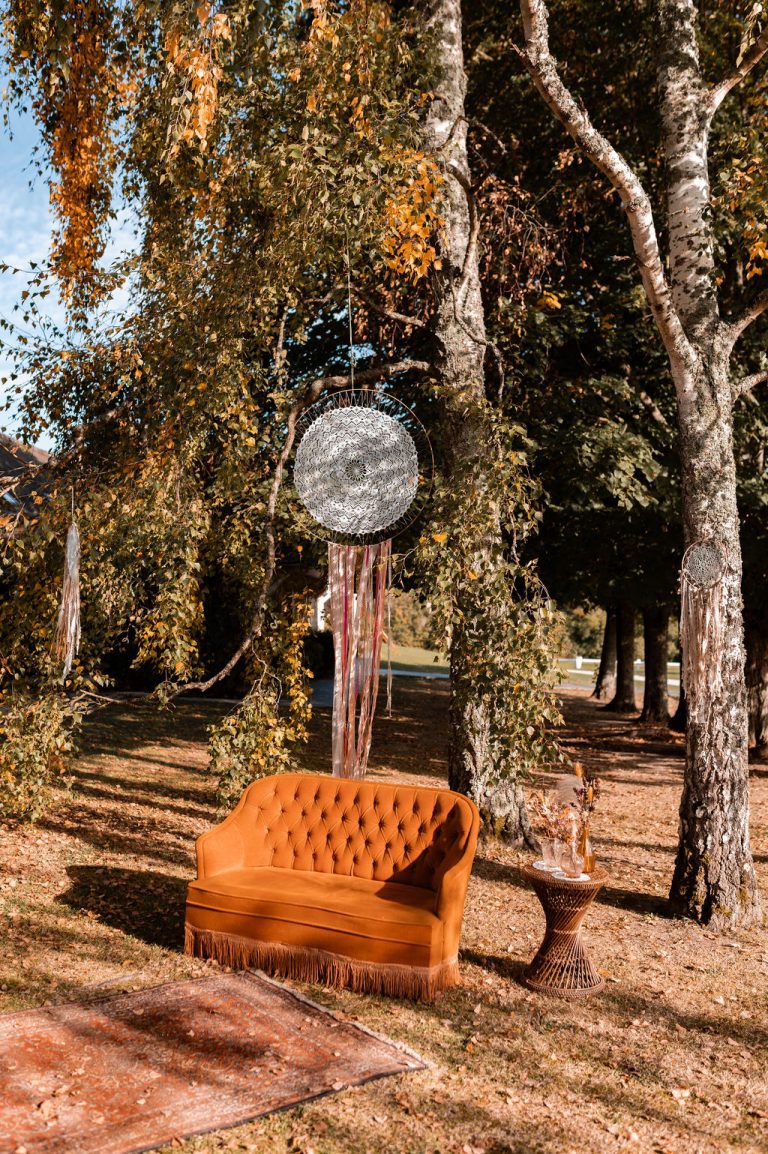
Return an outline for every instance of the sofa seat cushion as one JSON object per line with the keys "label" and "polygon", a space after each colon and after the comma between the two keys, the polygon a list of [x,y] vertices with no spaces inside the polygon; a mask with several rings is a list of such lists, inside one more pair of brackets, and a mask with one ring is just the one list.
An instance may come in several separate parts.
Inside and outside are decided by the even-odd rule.
{"label": "sofa seat cushion", "polygon": [[435,892],[411,885],[293,869],[261,867],[221,872],[189,884],[186,919],[191,928],[268,942],[319,949],[362,960],[427,967],[442,961],[443,927],[435,912]]}

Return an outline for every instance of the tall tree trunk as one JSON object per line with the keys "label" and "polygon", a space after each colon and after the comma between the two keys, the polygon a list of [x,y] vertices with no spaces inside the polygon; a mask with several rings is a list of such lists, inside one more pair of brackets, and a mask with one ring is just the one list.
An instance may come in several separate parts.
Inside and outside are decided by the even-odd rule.
{"label": "tall tree trunk", "polygon": [[600,660],[595,687],[592,696],[600,701],[608,700],[614,695],[616,687],[617,657],[617,632],[616,611],[615,606],[611,605],[606,608],[606,616]]}
{"label": "tall tree trunk", "polygon": [[754,756],[762,759],[768,756],[768,610],[755,610],[745,614],[746,680],[748,700],[748,739],[749,747],[754,750]]}
{"label": "tall tree trunk", "polygon": [[686,696],[683,675],[683,657],[682,650],[678,649],[680,676],[679,693],[678,704],[674,713],[670,720],[669,725],[670,729],[678,733],[685,733],[687,728],[688,720],[688,713]]}
{"label": "tall tree trunk", "polygon": [[713,629],[711,616],[693,623],[693,635],[706,658],[686,687],[689,715],[685,780],[680,809],[680,838],[670,897],[674,910],[721,928],[750,923],[761,916],[748,832],[747,720],[740,583],[741,565],[733,440],[733,399],[753,378],[746,377],[739,386],[729,380],[732,347],[748,326],[768,308],[768,302],[758,298],[733,321],[724,323],[719,315],[708,170],[708,128],[723,99],[763,57],[768,43],[762,34],[731,74],[711,90],[701,77],[696,23],[699,9],[694,0],[656,0],[659,30],[657,57],[662,137],[665,154],[669,254],[667,275],[649,197],[637,173],[594,124],[563,82],[549,47],[548,16],[544,0],[520,0],[526,47],[520,55],[543,98],[589,158],[619,194],[628,223],[639,274],[668,358],[677,396],[685,545],[707,542],[720,552],[723,572],[707,595],[718,608]]}
{"label": "tall tree trunk", "polygon": [[633,713],[637,710],[634,685],[635,673],[635,625],[636,615],[634,607],[625,600],[617,603],[616,613],[617,633],[617,666],[616,689],[614,697],[605,708],[612,711],[622,713]]}
{"label": "tall tree trunk", "polygon": [[[466,569],[486,578],[503,553],[503,536],[490,446],[494,443],[491,407],[486,397],[484,365],[487,345],[479,269],[477,219],[472,198],[464,102],[466,87],[462,41],[461,0],[427,0],[429,32],[433,35],[440,68],[425,126],[428,145],[446,176],[440,271],[435,272],[436,314],[434,322],[435,363],[440,379],[442,403],[441,418],[444,462],[448,482],[458,507],[463,500],[469,508],[462,525]],[[451,695],[450,699],[449,786],[474,798],[488,827],[513,839],[534,842],[525,809],[522,781],[513,777],[499,785],[494,757],[492,692],[484,694],[471,674],[487,641],[476,627],[478,613],[486,613],[470,581],[465,589],[457,590],[450,653]]]}
{"label": "tall tree trunk", "polygon": [[717,298],[708,168],[708,91],[700,72],[696,25],[697,7],[692,0],[659,0],[659,83],[662,126],[667,166],[667,215],[669,227],[669,263],[673,303],[695,355],[670,359],[678,398],[685,543],[711,542],[720,552],[725,568],[712,596],[719,599],[722,614],[721,639],[709,649],[708,668],[694,672],[694,682],[686,685],[689,711],[686,770],[680,809],[680,837],[670,897],[673,908],[702,922],[725,926],[748,922],[759,915],[759,902],[749,842],[747,727],[741,588],[742,571],[733,440],[733,397],[729,369],[730,347],[723,334]]}
{"label": "tall tree trunk", "polygon": [[666,725],[669,720],[668,697],[668,650],[669,610],[667,606],[657,606],[643,609],[645,680],[643,706],[640,720],[644,723]]}

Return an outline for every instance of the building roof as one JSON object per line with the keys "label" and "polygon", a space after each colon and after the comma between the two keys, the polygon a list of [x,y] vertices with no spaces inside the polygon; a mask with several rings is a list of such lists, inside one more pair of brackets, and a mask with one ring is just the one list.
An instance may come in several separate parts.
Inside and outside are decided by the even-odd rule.
{"label": "building roof", "polygon": [[21,523],[34,519],[39,501],[37,496],[44,496],[48,489],[48,481],[45,467],[51,458],[49,453],[37,447],[25,445],[0,431],[0,533],[13,532]]}

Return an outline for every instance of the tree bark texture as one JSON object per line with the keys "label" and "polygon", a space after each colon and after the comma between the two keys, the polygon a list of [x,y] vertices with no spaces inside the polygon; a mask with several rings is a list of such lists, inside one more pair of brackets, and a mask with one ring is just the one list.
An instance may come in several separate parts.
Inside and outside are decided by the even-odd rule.
{"label": "tree bark texture", "polygon": [[733,400],[742,386],[731,382],[730,361],[733,346],[748,325],[768,308],[768,296],[758,297],[735,321],[724,322],[719,315],[709,182],[708,137],[710,122],[725,95],[767,50],[763,33],[725,82],[710,90],[701,76],[696,25],[698,7],[693,0],[656,0],[659,110],[666,163],[666,208],[669,242],[667,275],[649,197],[636,172],[592,123],[585,109],[564,85],[549,49],[547,10],[542,0],[520,0],[526,43],[520,56],[543,98],[586,155],[620,195],[645,292],[668,357],[677,397],[685,546],[706,542],[718,550],[724,566],[712,594],[717,603],[716,645],[710,647],[707,665],[686,688],[689,714],[685,778],[680,808],[680,836],[670,899],[675,911],[722,929],[750,923],[761,916],[749,841],[747,723],[741,590],[741,562],[733,437]]}
{"label": "tree bark texture", "polygon": [[[445,204],[440,255],[442,268],[435,273],[436,312],[433,327],[435,362],[441,388],[441,423],[446,479],[454,493],[475,493],[474,513],[463,526],[467,569],[486,574],[504,548],[499,509],[494,497],[492,461],[489,457],[491,409],[486,396],[484,364],[487,346],[478,257],[478,224],[471,187],[464,102],[466,87],[462,41],[461,0],[428,0],[428,27],[435,40],[440,69],[426,123],[427,144],[445,175]],[[513,839],[534,842],[525,810],[522,784],[514,779],[495,786],[491,705],[471,677],[478,642],[473,625],[477,615],[471,588],[457,591],[450,652],[451,696],[450,700],[449,785],[477,802],[487,826]]]}
{"label": "tree bark texture", "polygon": [[720,597],[723,611],[721,644],[712,659],[720,670],[708,669],[695,689],[701,705],[691,711],[692,686],[686,686],[689,703],[686,770],[680,809],[680,837],[670,897],[674,910],[725,927],[759,918],[759,901],[749,841],[747,726],[741,588],[742,568],[733,435],[733,399],[729,368],[730,349],[724,336],[717,299],[708,168],[708,92],[700,72],[696,26],[697,8],[692,0],[659,0],[659,85],[667,174],[667,214],[669,226],[669,263],[673,302],[695,357],[686,371],[672,365],[678,399],[685,544],[712,541],[725,561]]}
{"label": "tree bark texture", "polygon": [[611,699],[615,693],[616,685],[617,657],[617,629],[616,610],[614,606],[607,606],[606,611],[606,616],[600,660],[595,686],[592,696],[599,701],[606,701]]}
{"label": "tree bark texture", "polygon": [[668,649],[669,611],[667,606],[643,608],[645,679],[643,703],[640,721],[646,724],[667,725],[669,721],[668,694]]}
{"label": "tree bark texture", "polygon": [[616,613],[617,635],[617,670],[615,695],[605,709],[620,713],[635,713],[637,708],[635,697],[634,679],[635,675],[635,631],[636,613],[634,607],[625,600],[617,603]]}
{"label": "tree bark texture", "polygon": [[762,759],[768,756],[768,611],[763,609],[745,614],[746,672],[746,680],[748,700],[748,742],[756,757]]}

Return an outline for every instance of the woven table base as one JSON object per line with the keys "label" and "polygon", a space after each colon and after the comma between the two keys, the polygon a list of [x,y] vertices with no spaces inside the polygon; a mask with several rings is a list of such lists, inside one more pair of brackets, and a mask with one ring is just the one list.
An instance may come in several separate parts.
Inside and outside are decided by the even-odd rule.
{"label": "woven table base", "polygon": [[555,878],[549,873],[526,866],[522,872],[541,901],[546,920],[546,932],[540,948],[523,975],[523,983],[534,991],[567,998],[587,996],[604,988],[605,982],[591,963],[582,940],[581,924],[587,909],[605,881],[606,873],[600,869],[594,870],[588,881],[574,881]]}

